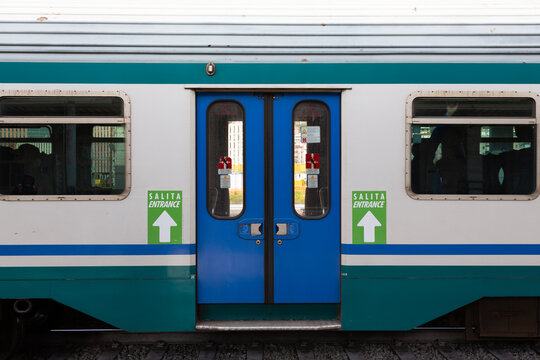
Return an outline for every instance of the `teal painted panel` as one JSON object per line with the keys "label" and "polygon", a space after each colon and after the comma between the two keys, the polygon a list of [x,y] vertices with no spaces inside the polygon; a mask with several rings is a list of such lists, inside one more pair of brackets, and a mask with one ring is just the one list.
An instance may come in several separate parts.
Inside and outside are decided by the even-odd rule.
{"label": "teal painted panel", "polygon": [[217,64],[215,76],[208,76],[205,72],[205,64],[187,63],[183,64],[165,63],[28,63],[2,62],[0,66],[0,83],[57,83],[152,84],[358,84],[421,83],[425,84],[446,83],[450,84],[463,83],[487,84],[492,83],[526,83],[535,84],[540,83],[540,64],[509,63],[505,64],[459,63],[373,63],[309,63],[275,64],[263,63],[233,64],[229,63]]}
{"label": "teal painted panel", "polygon": [[528,296],[540,296],[540,267],[388,267],[363,267],[343,266],[342,271],[342,330],[409,330],[483,297]]}
{"label": "teal painted panel", "polygon": [[198,317],[202,319],[221,320],[239,320],[282,319],[300,319],[304,320],[321,319],[336,319],[339,315],[339,304],[202,304],[198,306]]}
{"label": "teal painted panel", "polygon": [[30,298],[28,299],[37,298],[52,298],[51,283],[50,281],[35,281],[29,280],[27,281],[0,281],[0,299],[11,299]]}
{"label": "teal painted panel", "polygon": [[126,331],[138,332],[169,331],[193,331],[195,326],[195,285],[194,266],[182,267],[94,267],[56,268],[52,267],[36,268],[0,268],[0,298],[29,298],[52,299]]}
{"label": "teal painted panel", "polygon": [[133,332],[160,332],[193,331],[195,324],[195,279],[191,280],[81,280],[59,281],[0,281],[0,298],[30,298],[53,299],[57,301],[121,329]]}
{"label": "teal painted panel", "polygon": [[4,267],[0,267],[0,280],[42,280],[83,279],[191,279],[195,273],[195,266],[131,266],[124,266],[120,267],[18,267],[14,268]]}
{"label": "teal painted panel", "polygon": [[195,325],[195,279],[191,280],[95,280],[73,281],[59,281],[53,282],[51,291],[55,300],[112,325],[131,332],[167,332],[194,331]]}
{"label": "teal painted panel", "polygon": [[195,280],[75,280],[71,281],[0,281],[0,298],[30,298],[53,299],[57,301],[121,329],[133,332],[160,332],[193,331],[195,324]]}

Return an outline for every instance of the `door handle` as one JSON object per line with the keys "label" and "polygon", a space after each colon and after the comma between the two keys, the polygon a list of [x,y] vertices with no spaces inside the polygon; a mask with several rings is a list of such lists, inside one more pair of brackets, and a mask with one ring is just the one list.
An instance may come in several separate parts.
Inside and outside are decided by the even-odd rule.
{"label": "door handle", "polygon": [[274,223],[275,229],[274,236],[282,240],[288,240],[293,239],[298,237],[299,233],[299,222],[294,219],[281,218],[279,219],[274,219]]}
{"label": "door handle", "polygon": [[264,240],[264,224],[263,219],[259,218],[249,218],[242,220],[238,223],[238,234],[240,238],[247,240]]}
{"label": "door handle", "polygon": [[258,236],[263,235],[262,231],[263,225],[262,223],[251,223],[250,226],[250,235],[253,236]]}
{"label": "door handle", "polygon": [[288,228],[287,223],[277,223],[275,224],[276,228],[276,232],[275,234],[279,236],[283,236],[288,234]]}

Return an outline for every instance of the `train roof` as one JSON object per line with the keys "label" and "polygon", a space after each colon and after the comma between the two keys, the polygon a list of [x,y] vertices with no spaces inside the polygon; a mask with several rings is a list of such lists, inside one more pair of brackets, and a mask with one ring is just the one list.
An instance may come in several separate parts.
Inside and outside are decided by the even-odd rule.
{"label": "train roof", "polygon": [[224,62],[413,62],[423,61],[448,62],[540,62],[540,5],[537,0],[489,1],[470,0],[446,1],[410,0],[362,1],[346,0],[332,1],[280,0],[265,2],[244,0],[218,1],[185,0],[181,1],[163,0],[144,1],[76,0],[5,0],[0,3],[0,61],[77,61]]}

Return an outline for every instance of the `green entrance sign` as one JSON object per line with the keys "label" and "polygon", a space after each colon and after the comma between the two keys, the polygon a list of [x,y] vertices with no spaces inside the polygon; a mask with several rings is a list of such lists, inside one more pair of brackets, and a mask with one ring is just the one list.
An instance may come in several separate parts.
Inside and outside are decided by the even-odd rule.
{"label": "green entrance sign", "polygon": [[386,244],[386,191],[352,191],[352,217],[353,221],[352,244]]}
{"label": "green entrance sign", "polygon": [[182,244],[182,191],[148,191],[148,244]]}

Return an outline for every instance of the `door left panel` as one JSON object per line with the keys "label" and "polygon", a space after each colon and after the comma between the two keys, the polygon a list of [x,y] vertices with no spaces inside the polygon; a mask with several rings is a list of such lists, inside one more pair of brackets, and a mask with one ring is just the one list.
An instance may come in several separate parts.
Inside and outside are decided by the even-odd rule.
{"label": "door left panel", "polygon": [[252,94],[208,93],[199,93],[197,97],[197,290],[198,303],[264,303],[264,263],[263,226],[264,207],[263,120],[263,101]]}

